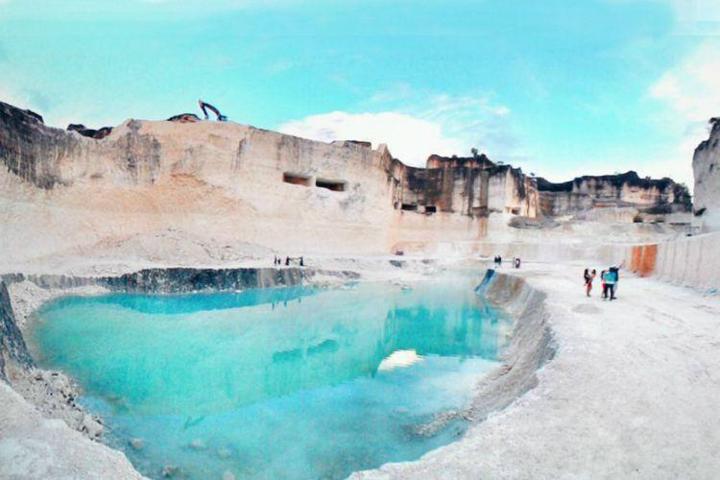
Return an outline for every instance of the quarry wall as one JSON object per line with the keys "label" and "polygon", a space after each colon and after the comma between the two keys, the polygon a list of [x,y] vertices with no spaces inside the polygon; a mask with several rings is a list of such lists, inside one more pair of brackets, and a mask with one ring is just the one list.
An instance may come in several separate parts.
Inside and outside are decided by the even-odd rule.
{"label": "quarry wall", "polygon": [[694,187],[694,213],[700,224],[702,231],[708,232],[715,231],[720,231],[720,118],[715,118],[710,121],[712,126],[709,138],[699,144],[694,153],[693,159]]}
{"label": "quarry wall", "polygon": [[[48,128],[25,116],[20,123],[0,128],[0,155],[8,170],[2,172],[3,223],[12,235],[2,235],[0,247],[20,254],[47,253],[85,244],[90,246],[108,237],[115,239],[173,229],[193,235],[213,238],[229,245],[241,241],[293,252],[316,251],[320,244],[329,251],[387,251],[388,227],[392,220],[391,191],[387,170],[391,158],[385,149],[372,150],[354,145],[335,146],[229,123],[125,122],[102,141]],[[44,230],[52,239],[35,234]]]}
{"label": "quarry wall", "polygon": [[115,248],[136,239],[135,252],[149,245],[162,245],[164,232],[172,231],[174,238],[196,238],[204,249],[238,251],[252,244],[283,255],[322,254],[383,254],[416,249],[436,248],[443,242],[480,242],[507,231],[510,218],[530,219],[604,206],[598,197],[620,199],[624,205],[655,206],[680,205],[677,185],[669,179],[645,182],[625,176],[586,180],[566,186],[537,180],[508,165],[496,164],[483,155],[468,157],[429,156],[427,168],[412,168],[395,159],[384,144],[374,149],[366,142],[342,141],[327,144],[229,122],[195,121],[182,116],[182,121],[127,121],[115,128],[62,130],[45,126],[40,116],[0,102],[0,251],[14,253],[0,260],[0,269],[7,271],[27,260]]}
{"label": "quarry wall", "polygon": [[649,243],[624,247],[620,256],[617,251],[614,256],[624,258],[626,268],[643,277],[651,276],[672,283],[714,293],[720,289],[720,256],[717,252],[720,244],[720,118],[710,119],[711,129],[709,138],[699,144],[694,153],[693,161],[694,183],[694,214],[702,232],[710,232],[703,234],[678,238],[656,243]]}
{"label": "quarry wall", "polygon": [[658,179],[640,178],[635,171],[629,171],[623,174],[613,175],[578,177],[570,181],[561,183],[552,183],[542,178],[538,178],[539,205],[543,214],[551,216],[556,215],[565,215],[595,208],[622,207],[632,206],[637,208],[639,214],[665,214],[690,211],[692,206],[688,189],[669,178]]}
{"label": "quarry wall", "polygon": [[678,285],[690,287],[705,291],[715,292],[720,289],[720,257],[716,251],[720,243],[720,231],[653,244],[635,245],[624,247],[622,254],[627,269],[643,277],[651,276]]}
{"label": "quarry wall", "polygon": [[[37,115],[0,103],[0,180],[1,250],[15,252],[16,258],[67,252],[79,246],[92,248],[100,243],[117,243],[134,236],[149,235],[171,229],[190,236],[209,238],[232,247],[241,241],[288,253],[387,253],[406,240],[432,241],[440,233],[449,239],[478,240],[486,235],[486,219],[491,209],[534,215],[533,201],[525,195],[527,181],[520,171],[502,168],[481,171],[480,164],[452,168],[414,169],[393,158],[384,145],[374,149],[361,142],[316,142],[238,124],[218,122],[127,121],[100,139],[46,127]],[[507,188],[518,188],[519,194],[506,192]]]}

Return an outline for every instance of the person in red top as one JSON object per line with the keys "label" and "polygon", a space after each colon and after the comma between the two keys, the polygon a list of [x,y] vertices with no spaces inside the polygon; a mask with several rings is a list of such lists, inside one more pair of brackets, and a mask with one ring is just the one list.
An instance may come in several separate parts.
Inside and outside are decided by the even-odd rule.
{"label": "person in red top", "polygon": [[592,289],[592,283],[594,279],[596,276],[596,270],[593,269],[591,273],[590,274],[589,269],[585,269],[584,273],[584,277],[586,290],[586,294],[589,298],[591,296],[590,293]]}

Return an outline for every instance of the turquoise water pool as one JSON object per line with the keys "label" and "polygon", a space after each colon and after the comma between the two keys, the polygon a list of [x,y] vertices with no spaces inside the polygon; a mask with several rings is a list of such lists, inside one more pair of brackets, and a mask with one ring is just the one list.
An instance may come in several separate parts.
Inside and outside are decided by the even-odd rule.
{"label": "turquoise water pool", "polygon": [[176,478],[203,479],[221,478],[276,479],[335,479],[391,461],[413,460],[427,451],[455,440],[466,428],[464,421],[434,422],[438,415],[468,406],[478,377],[497,364],[496,360],[508,337],[509,321],[479,300],[472,290],[480,279],[450,278],[415,285],[411,290],[385,284],[362,284],[340,289],[302,287],[249,290],[245,292],[170,296],[116,294],[93,297],[67,297],[48,304],[38,312],[31,342],[41,365],[66,371],[83,386],[82,404],[103,417],[108,428],[107,441],[125,452],[137,469],[150,478],[160,478],[163,467],[174,466]]}

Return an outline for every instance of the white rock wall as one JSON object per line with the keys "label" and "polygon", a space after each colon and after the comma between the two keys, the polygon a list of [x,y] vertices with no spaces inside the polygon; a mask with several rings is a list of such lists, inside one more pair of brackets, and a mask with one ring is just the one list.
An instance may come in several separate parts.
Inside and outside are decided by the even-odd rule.
{"label": "white rock wall", "polygon": [[[478,241],[487,235],[486,205],[499,212],[515,211],[521,215],[534,214],[535,197],[516,193],[524,177],[510,174],[510,169],[474,175],[467,169],[428,173],[427,190],[422,190],[422,182],[411,189],[402,178],[405,167],[393,160],[385,145],[375,149],[350,143],[326,144],[233,123],[206,122],[192,123],[130,120],[115,128],[109,136],[99,141],[34,124],[27,143],[14,143],[12,135],[27,136],[7,123],[2,132],[9,151],[39,145],[28,162],[30,170],[42,174],[39,182],[0,167],[0,251],[13,253],[0,259],[0,268],[10,270],[28,260],[38,261],[64,254],[82,255],[121,247],[129,242],[146,244],[155,260],[177,263],[177,248],[165,255],[157,247],[167,238],[199,238],[200,248],[236,250],[243,245],[261,246],[284,255],[321,254],[388,254],[399,244],[411,242],[427,245],[450,241]],[[317,181],[342,182],[344,192],[318,187]],[[419,203],[417,213],[396,208],[397,200]],[[285,173],[304,179],[305,185],[284,182]],[[424,214],[425,206],[436,202],[436,214]],[[451,206],[453,212],[443,212],[439,201]],[[149,252],[137,251],[138,257],[147,257]]]}
{"label": "white rock wall", "polygon": [[720,289],[720,255],[718,255],[718,246],[720,246],[720,233],[710,233],[658,244],[658,252],[655,271],[655,276],[663,280],[673,283],[705,290],[710,289]]}
{"label": "white rock wall", "polygon": [[[696,236],[679,238],[658,243],[655,263],[651,273],[652,277],[677,285],[694,288],[699,290],[717,293],[720,288],[720,256],[717,249],[720,244],[720,231]],[[619,259],[624,259],[625,267],[631,270],[633,261],[633,250],[638,248],[638,244],[605,248],[604,260],[614,263],[619,263]]]}
{"label": "white rock wall", "polygon": [[693,159],[694,185],[694,211],[703,231],[707,232],[714,231],[720,231],[720,121],[716,121],[713,127],[709,139],[701,143],[695,151]]}

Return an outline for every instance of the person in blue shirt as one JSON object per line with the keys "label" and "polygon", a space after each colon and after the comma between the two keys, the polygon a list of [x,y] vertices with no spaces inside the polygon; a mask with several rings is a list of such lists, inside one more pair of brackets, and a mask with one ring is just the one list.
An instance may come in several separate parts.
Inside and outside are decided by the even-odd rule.
{"label": "person in blue shirt", "polygon": [[618,269],[615,267],[611,267],[608,271],[604,272],[602,278],[604,285],[603,298],[607,298],[609,293],[609,300],[616,300],[615,293],[615,288],[617,283],[619,279]]}

